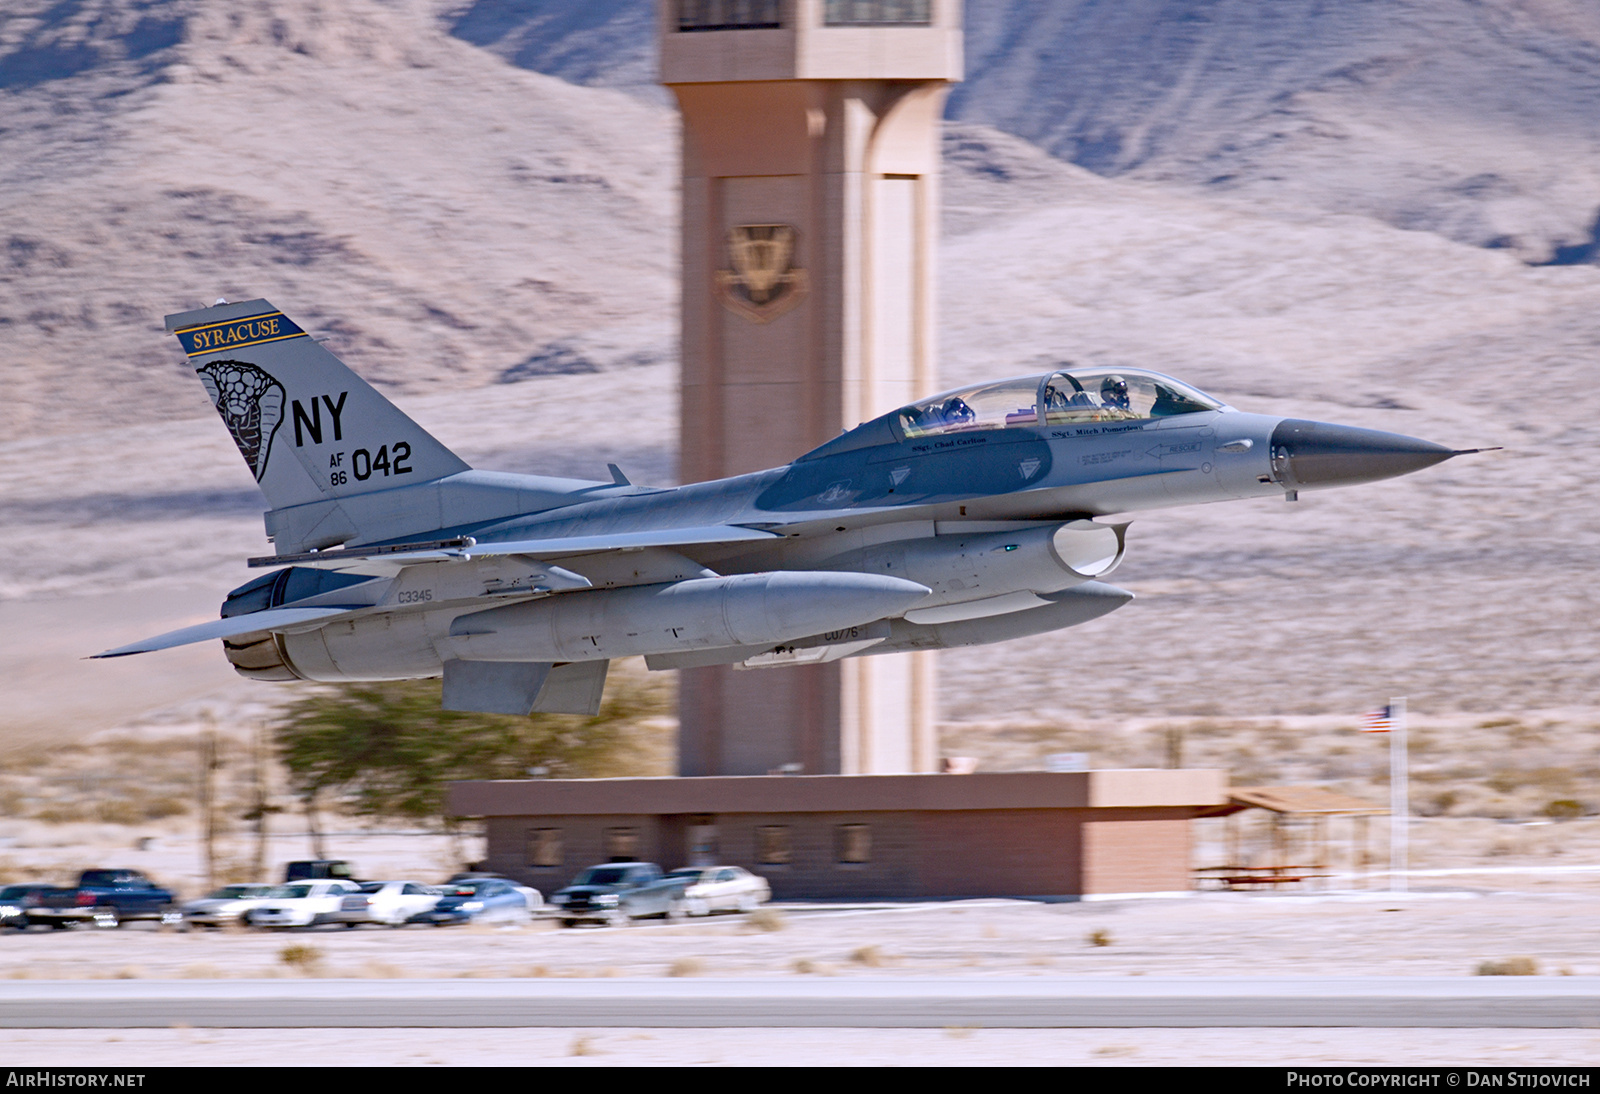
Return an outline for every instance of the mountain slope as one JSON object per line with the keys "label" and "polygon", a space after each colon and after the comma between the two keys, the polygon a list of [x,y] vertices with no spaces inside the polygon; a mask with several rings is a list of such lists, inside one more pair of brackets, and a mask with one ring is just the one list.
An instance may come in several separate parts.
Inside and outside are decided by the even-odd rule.
{"label": "mountain slope", "polygon": [[[1102,175],[1161,179],[1248,201],[1355,213],[1479,246],[1509,249],[1525,262],[1594,262],[1600,249],[1600,113],[1600,8],[1581,0],[1272,0],[965,0],[966,78],[950,96],[949,118],[996,126]],[[557,0],[475,0],[455,22],[455,33],[525,67],[587,84],[647,87],[654,78],[652,0],[607,0],[574,8]]]}
{"label": "mountain slope", "polygon": [[[381,383],[479,385],[501,377],[666,360],[672,335],[674,178],[671,116],[659,106],[519,70],[444,33],[430,4],[255,2],[161,5],[181,26],[181,41],[134,63],[121,58],[2,92],[10,124],[0,135],[0,221],[9,226],[0,260],[0,331],[5,339],[0,430],[10,435],[78,429],[88,415],[110,424],[201,413],[205,405],[160,325],[163,314],[226,297],[268,296]],[[30,57],[42,57],[47,28],[34,28]]]}
{"label": "mountain slope", "polygon": [[1169,180],[1250,199],[1370,215],[1400,227],[1433,231],[1472,245],[1508,248],[1528,262],[1593,257],[1580,249],[1592,241],[1600,197],[1600,119],[1593,107],[1600,90],[1600,8],[1574,0],[1379,0],[1337,4],[1296,0],[968,0],[967,16],[968,81],[951,96],[950,115],[999,125],[1097,173]]}

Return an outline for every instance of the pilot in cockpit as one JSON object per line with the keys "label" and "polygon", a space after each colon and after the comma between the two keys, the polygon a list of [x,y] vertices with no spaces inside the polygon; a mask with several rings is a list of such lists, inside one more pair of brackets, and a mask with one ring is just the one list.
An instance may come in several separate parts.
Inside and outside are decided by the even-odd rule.
{"label": "pilot in cockpit", "polygon": [[913,435],[970,424],[976,420],[976,414],[960,396],[953,396],[945,400],[920,407],[914,406],[905,408],[900,412],[902,427]]}
{"label": "pilot in cockpit", "polygon": [[1127,412],[1131,414],[1128,382],[1121,376],[1112,373],[1103,379],[1100,388],[1100,398],[1103,407],[1108,410]]}
{"label": "pilot in cockpit", "polygon": [[1074,408],[1094,406],[1089,398],[1075,382],[1062,374],[1067,383],[1054,379],[1047,385],[1044,398],[1046,415],[1054,412],[1064,412]]}

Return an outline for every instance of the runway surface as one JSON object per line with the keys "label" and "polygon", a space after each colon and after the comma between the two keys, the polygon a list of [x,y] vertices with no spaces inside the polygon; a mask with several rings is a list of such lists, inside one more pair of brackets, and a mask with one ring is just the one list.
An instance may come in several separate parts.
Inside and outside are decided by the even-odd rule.
{"label": "runway surface", "polygon": [[1600,1028],[1600,977],[1389,978],[1136,978],[1068,981],[1031,979],[662,979],[377,980],[333,979],[195,981],[68,981],[0,983],[0,1028],[148,1028],[176,1026],[249,1028],[376,1027],[757,1027],[996,1028],[1281,1027]]}

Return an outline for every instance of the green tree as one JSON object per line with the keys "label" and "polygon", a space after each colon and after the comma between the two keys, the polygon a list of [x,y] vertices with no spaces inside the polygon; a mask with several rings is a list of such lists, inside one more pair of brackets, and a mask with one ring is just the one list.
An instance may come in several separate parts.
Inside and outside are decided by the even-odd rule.
{"label": "green tree", "polygon": [[277,746],[292,786],[314,816],[315,802],[331,797],[350,813],[452,827],[444,812],[447,785],[454,780],[523,778],[535,767],[565,778],[665,774],[661,727],[645,724],[669,711],[670,697],[663,685],[615,672],[600,711],[592,717],[542,714],[517,717],[440,710],[439,680],[350,684],[316,689],[287,708],[276,729]]}

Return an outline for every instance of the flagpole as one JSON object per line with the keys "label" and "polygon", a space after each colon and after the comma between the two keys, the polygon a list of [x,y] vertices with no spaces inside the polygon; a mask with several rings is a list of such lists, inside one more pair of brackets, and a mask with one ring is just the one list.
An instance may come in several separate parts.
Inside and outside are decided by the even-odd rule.
{"label": "flagpole", "polygon": [[1398,893],[1407,891],[1408,843],[1408,762],[1406,697],[1390,699],[1391,741],[1391,814],[1390,891]]}

